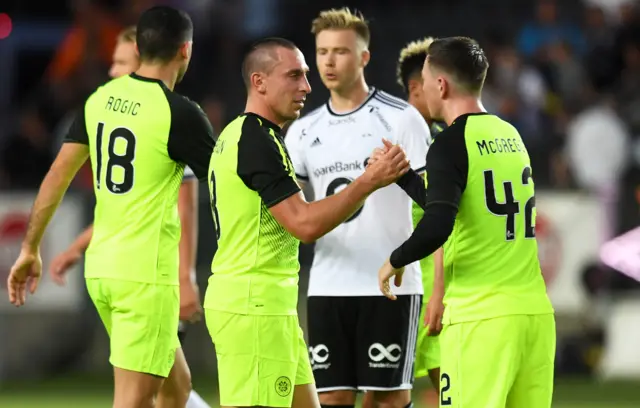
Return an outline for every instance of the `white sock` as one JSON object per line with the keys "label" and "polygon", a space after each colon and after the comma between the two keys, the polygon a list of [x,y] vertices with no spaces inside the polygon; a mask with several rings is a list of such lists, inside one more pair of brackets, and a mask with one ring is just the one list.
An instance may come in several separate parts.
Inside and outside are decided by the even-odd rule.
{"label": "white sock", "polygon": [[193,389],[190,393],[189,398],[186,405],[186,408],[210,408],[210,407]]}

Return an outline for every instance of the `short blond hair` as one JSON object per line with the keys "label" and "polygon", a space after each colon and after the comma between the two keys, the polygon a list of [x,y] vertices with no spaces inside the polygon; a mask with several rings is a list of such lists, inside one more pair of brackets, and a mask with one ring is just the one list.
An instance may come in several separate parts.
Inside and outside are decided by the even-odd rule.
{"label": "short blond hair", "polygon": [[363,15],[359,11],[352,12],[346,7],[339,9],[333,9],[321,11],[319,15],[313,20],[312,25],[311,32],[316,35],[325,30],[353,30],[356,34],[368,47],[370,42],[370,32],[368,24]]}
{"label": "short blond hair", "polygon": [[427,37],[409,43],[401,50],[399,59],[397,63],[396,76],[397,82],[406,92],[408,89],[408,81],[413,76],[420,73],[427,57],[429,48],[434,40],[434,37]]}
{"label": "short blond hair", "polygon": [[118,41],[118,42],[129,43],[135,43],[136,41],[137,26],[129,26],[121,31],[117,37]]}

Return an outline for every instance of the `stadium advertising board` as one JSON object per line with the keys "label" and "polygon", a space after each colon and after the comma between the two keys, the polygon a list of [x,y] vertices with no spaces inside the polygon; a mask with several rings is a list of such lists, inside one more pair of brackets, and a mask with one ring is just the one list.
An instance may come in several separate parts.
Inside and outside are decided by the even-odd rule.
{"label": "stadium advertising board", "polygon": [[57,286],[50,278],[48,274],[49,266],[55,255],[66,249],[82,229],[84,216],[82,203],[81,199],[70,195],[64,199],[52,220],[42,241],[41,252],[43,263],[43,276],[36,294],[28,297],[27,306],[17,309],[8,302],[6,282],[11,267],[19,253],[22,240],[26,232],[28,217],[36,195],[28,193],[23,194],[3,193],[0,196],[0,286],[2,287],[0,305],[0,311],[4,312],[15,311],[25,312],[36,311],[57,311],[77,309],[80,305],[84,288],[84,280],[82,274],[82,265],[75,266],[69,272],[67,283],[64,287]]}

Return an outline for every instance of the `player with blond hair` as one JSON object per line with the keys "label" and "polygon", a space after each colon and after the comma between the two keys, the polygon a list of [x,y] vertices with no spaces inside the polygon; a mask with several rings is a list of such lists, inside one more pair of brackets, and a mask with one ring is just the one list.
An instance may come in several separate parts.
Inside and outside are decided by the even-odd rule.
{"label": "player with blond hair", "polygon": [[[401,407],[410,406],[417,333],[423,292],[419,262],[409,264],[400,296],[393,303],[381,296],[377,288],[376,271],[384,260],[383,254],[408,238],[413,228],[410,201],[395,184],[372,194],[360,209],[337,228],[317,241],[308,290],[308,320],[309,352],[321,404],[327,406],[354,407],[357,392],[372,392],[371,398],[377,404]],[[287,134],[286,143],[299,181],[309,184],[318,200],[336,194],[364,172],[372,150],[383,147],[382,137],[404,148],[414,170],[423,171],[430,138],[429,129],[418,111],[405,101],[366,84],[364,71],[371,58],[369,49],[370,33],[369,25],[361,14],[343,8],[322,11],[311,24],[316,43],[316,64],[323,83],[330,93],[330,99],[323,105],[292,124]],[[376,323],[382,320],[387,321],[384,326]]]}

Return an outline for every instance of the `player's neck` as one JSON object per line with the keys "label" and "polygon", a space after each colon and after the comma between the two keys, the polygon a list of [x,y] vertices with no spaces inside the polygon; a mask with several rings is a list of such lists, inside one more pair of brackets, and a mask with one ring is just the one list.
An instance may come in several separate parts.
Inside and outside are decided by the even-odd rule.
{"label": "player's neck", "polygon": [[249,97],[245,106],[244,113],[252,113],[260,116],[277,125],[281,128],[285,125],[286,121],[284,120],[278,115],[266,104],[257,98]]}
{"label": "player's neck", "polygon": [[136,71],[136,74],[143,77],[159,80],[163,82],[167,87],[169,89],[173,91],[175,87],[177,80],[178,73],[173,67],[166,65],[161,65],[147,64],[143,63]]}
{"label": "player's neck", "polygon": [[355,110],[357,108],[366,100],[369,95],[370,90],[363,77],[361,77],[352,87],[347,90],[336,91],[334,90],[331,91],[330,101],[331,107],[336,113],[343,113]]}
{"label": "player's neck", "polygon": [[486,111],[480,99],[476,97],[462,97],[447,101],[444,105],[442,115],[447,126],[451,125],[455,119],[463,115],[468,114],[486,112]]}
{"label": "player's neck", "polygon": [[434,121],[430,117],[426,116],[418,109],[418,105],[416,102],[416,98],[414,98],[411,94],[408,98],[407,102],[417,109],[421,114],[421,115],[429,127],[431,126]]}

